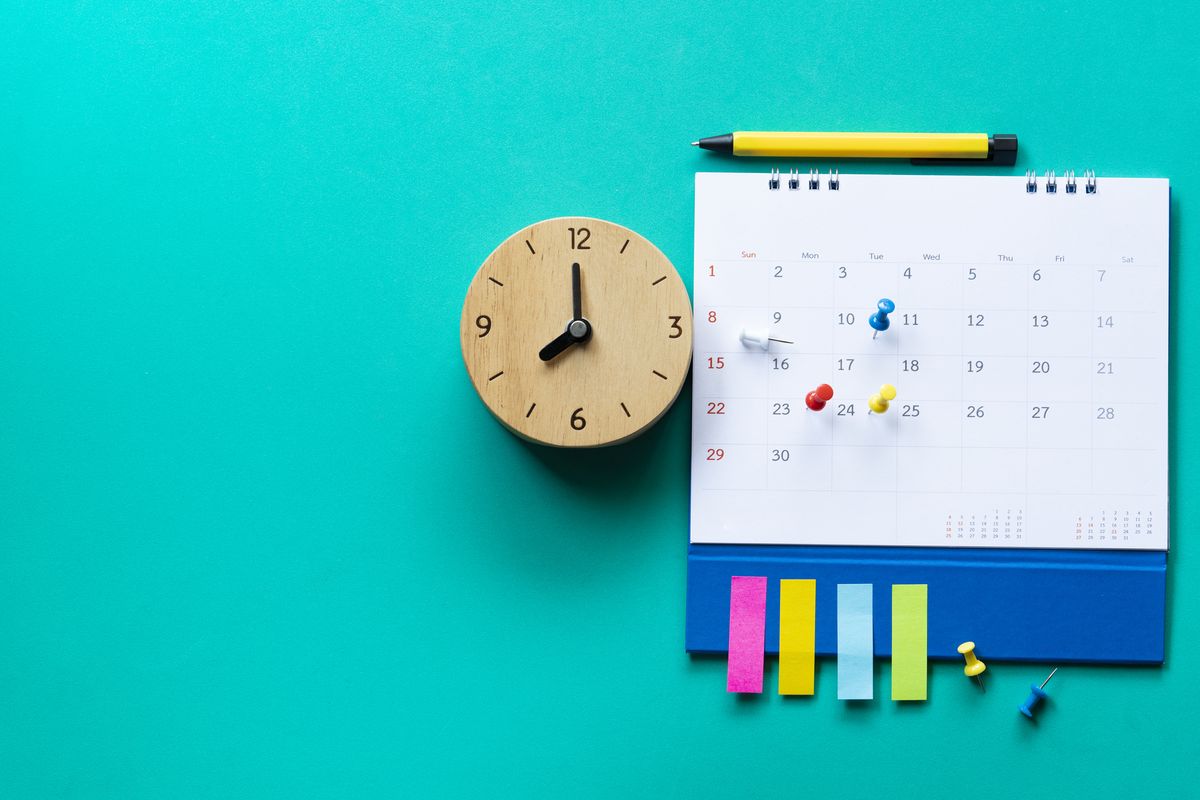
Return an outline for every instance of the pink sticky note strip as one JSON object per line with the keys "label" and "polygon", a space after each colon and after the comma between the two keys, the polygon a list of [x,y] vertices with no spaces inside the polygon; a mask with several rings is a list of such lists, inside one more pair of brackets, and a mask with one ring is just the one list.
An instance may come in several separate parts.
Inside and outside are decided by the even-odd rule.
{"label": "pink sticky note strip", "polygon": [[765,644],[765,627],[767,588],[767,578],[755,576],[733,576],[731,581],[727,687],[728,692],[762,693]]}

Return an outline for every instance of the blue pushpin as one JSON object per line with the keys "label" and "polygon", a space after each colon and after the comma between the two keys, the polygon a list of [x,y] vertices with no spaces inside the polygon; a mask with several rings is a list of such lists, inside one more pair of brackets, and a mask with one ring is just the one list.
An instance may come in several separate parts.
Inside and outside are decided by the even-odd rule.
{"label": "blue pushpin", "polygon": [[1034,710],[1040,703],[1044,699],[1048,696],[1043,690],[1045,686],[1057,671],[1057,666],[1042,683],[1039,687],[1031,684],[1031,693],[1018,710],[1025,716],[1030,719],[1034,718]]}
{"label": "blue pushpin", "polygon": [[895,311],[895,304],[891,299],[883,298],[878,301],[877,307],[878,311],[869,317],[869,325],[876,331],[873,335],[873,339],[881,332],[888,330],[890,326],[889,314]]}

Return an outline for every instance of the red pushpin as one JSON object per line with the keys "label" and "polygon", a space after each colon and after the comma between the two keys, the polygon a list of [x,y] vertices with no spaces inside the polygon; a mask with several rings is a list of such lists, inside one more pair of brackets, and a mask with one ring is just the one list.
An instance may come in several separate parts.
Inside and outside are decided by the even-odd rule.
{"label": "red pushpin", "polygon": [[805,401],[808,408],[814,411],[819,411],[823,409],[828,401],[832,399],[834,395],[832,387],[827,384],[821,384],[817,388],[806,395]]}

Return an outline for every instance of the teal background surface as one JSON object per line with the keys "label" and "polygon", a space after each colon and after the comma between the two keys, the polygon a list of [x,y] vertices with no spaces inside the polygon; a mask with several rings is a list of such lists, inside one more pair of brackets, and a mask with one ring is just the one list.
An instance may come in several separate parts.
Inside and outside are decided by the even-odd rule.
{"label": "teal background surface", "polygon": [[[1196,337],[1173,335],[1173,547],[1170,559],[1168,665],[1162,668],[1064,667],[1036,725],[1015,709],[1049,665],[994,665],[984,695],[951,663],[933,664],[928,703],[887,701],[888,664],[878,664],[875,702],[838,703],[833,661],[821,661],[814,699],[727,696],[722,659],[688,657],[682,650],[690,422],[684,401],[645,437],[620,448],[572,454],[527,445],[502,430],[476,398],[463,369],[456,329],[466,283],[496,243],[533,220],[572,213],[613,219],[648,236],[691,282],[693,172],[704,169],[766,170],[769,164],[708,158],[686,143],[732,129],[1016,131],[1022,140],[1016,175],[1031,167],[1171,178],[1176,331],[1200,299],[1191,201],[1199,190],[1196,5],[1160,3],[528,3],[8,3],[0,30],[0,744],[2,797],[862,796],[879,790],[911,797],[1117,797],[1188,794],[1200,742],[1190,727],[1200,712],[1197,562],[1189,531],[1197,510]],[[910,172],[905,164],[842,165],[844,170]]]}

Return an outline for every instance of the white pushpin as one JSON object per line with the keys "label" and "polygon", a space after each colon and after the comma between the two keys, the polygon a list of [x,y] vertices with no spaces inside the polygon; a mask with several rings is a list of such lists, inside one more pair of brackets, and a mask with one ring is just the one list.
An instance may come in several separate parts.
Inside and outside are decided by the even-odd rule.
{"label": "white pushpin", "polygon": [[740,340],[744,347],[757,348],[763,351],[768,351],[770,342],[774,342],[786,344],[794,344],[791,341],[770,337],[766,328],[742,328],[740,335]]}

